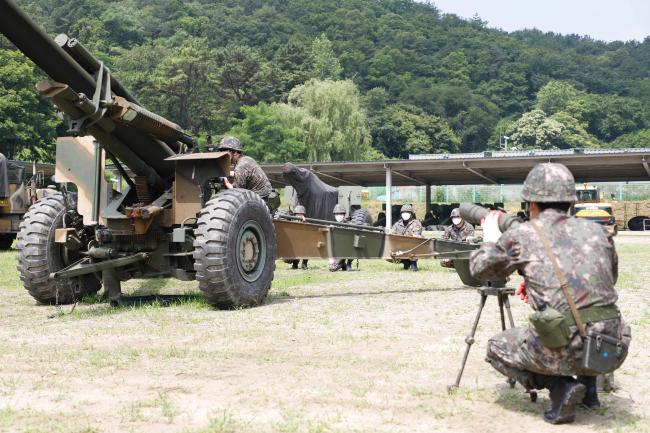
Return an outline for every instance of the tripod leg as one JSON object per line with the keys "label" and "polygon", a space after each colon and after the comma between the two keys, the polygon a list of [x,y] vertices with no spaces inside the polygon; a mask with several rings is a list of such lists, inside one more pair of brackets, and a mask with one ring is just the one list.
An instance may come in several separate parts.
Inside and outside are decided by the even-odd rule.
{"label": "tripod leg", "polygon": [[511,329],[515,327],[515,325],[512,314],[508,296],[504,294],[504,300],[503,302],[505,306],[507,313]]}
{"label": "tripod leg", "polygon": [[467,360],[471,347],[474,342],[474,337],[480,318],[481,314],[486,302],[487,296],[481,292],[481,298],[479,303],[479,307],[475,318],[473,324],[470,334],[465,338],[466,347],[462,361],[456,380],[454,384],[448,386],[448,393],[459,387],[460,382]]}
{"label": "tripod leg", "polygon": [[497,296],[498,300],[498,304],[500,313],[501,327],[502,331],[506,329],[505,321],[504,308],[504,298],[505,296],[501,293],[500,292]]}

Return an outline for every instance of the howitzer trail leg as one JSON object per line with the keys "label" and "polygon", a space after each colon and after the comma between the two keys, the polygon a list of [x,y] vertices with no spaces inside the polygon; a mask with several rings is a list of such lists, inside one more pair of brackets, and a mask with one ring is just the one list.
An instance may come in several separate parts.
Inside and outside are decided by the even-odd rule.
{"label": "howitzer trail leg", "polygon": [[483,291],[480,291],[481,297],[479,303],[479,307],[473,323],[473,325],[470,333],[465,339],[466,347],[458,374],[455,383],[451,385],[448,385],[448,392],[452,392],[454,390],[458,388],[461,380],[471,347],[475,340],[474,338],[475,334],[480,318],[481,314],[486,302],[487,296]]}

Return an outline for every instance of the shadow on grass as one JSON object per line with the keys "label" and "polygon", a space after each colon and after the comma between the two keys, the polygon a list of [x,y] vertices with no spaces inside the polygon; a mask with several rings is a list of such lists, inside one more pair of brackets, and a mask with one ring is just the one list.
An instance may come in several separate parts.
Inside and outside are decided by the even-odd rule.
{"label": "shadow on grass", "polygon": [[410,290],[387,290],[367,292],[351,292],[327,294],[290,295],[287,291],[282,291],[278,293],[271,293],[267,298],[264,304],[268,305],[302,299],[325,298],[352,297],[379,296],[394,294],[417,294],[435,292],[466,291],[476,290],[476,287],[463,286],[465,287],[420,289]]}
{"label": "shadow on grass", "polygon": [[[137,310],[144,310],[171,307],[187,307],[198,310],[212,309],[203,296],[199,294],[146,294],[142,295],[135,295],[123,296],[116,305],[112,305],[96,296],[84,298],[82,302],[79,304],[82,308],[66,308],[66,306],[57,307],[58,312],[49,316],[49,318],[68,317],[83,319],[84,318],[96,317],[120,314],[131,312]],[[86,306],[90,308],[83,308]]]}
{"label": "shadow on grass", "polygon": [[[629,431],[631,432],[648,431],[647,419],[641,415],[632,413],[627,409],[633,406],[633,400],[613,394],[600,393],[602,408],[594,410],[578,407],[574,425],[588,426],[592,431],[601,430]],[[547,390],[538,390],[539,397],[537,402],[532,402],[529,397],[518,384],[514,390],[505,385],[498,388],[495,403],[504,409],[541,418],[550,402]]]}

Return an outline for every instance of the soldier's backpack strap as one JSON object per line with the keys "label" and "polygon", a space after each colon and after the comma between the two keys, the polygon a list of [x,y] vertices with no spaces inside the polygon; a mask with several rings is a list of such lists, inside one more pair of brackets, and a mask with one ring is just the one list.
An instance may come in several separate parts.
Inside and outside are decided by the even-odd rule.
{"label": "soldier's backpack strap", "polygon": [[574,301],[569,290],[568,283],[558,264],[556,257],[550,247],[547,240],[542,231],[535,223],[534,221],[531,221],[531,225],[541,240],[545,250],[550,259],[555,274],[559,281],[563,292],[568,303],[573,317],[578,328],[579,333],[582,338],[586,337],[585,327]]}

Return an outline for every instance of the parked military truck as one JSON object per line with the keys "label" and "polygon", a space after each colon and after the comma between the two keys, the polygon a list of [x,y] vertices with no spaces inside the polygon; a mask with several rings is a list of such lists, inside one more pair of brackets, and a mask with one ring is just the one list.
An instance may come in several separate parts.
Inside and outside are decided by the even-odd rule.
{"label": "parked military truck", "polygon": [[[390,258],[437,257],[442,254],[455,259],[460,277],[467,284],[481,284],[469,276],[466,256],[472,245],[384,234],[383,229],[314,219],[294,221],[290,215],[273,221],[264,201],[253,192],[241,189],[223,189],[223,180],[231,172],[228,152],[196,153],[196,140],[178,125],[146,109],[119,81],[103,63],[96,58],[77,40],[61,34],[53,40],[10,0],[2,0],[0,4],[0,31],[51,78],[36,84],[37,90],[63,113],[71,136],[57,139],[55,177],[61,191],[36,201],[23,217],[17,239],[17,265],[23,285],[36,300],[43,303],[69,303],[96,292],[103,286],[106,297],[113,303],[120,302],[121,282],[133,278],[173,277],[183,280],[197,280],[209,303],[220,308],[255,305],[263,300],[271,286],[276,259],[313,258]],[[116,190],[108,186],[104,175],[108,158],[127,186]],[[78,191],[74,199],[66,187],[73,183]]]}
{"label": "parked military truck", "polygon": [[7,160],[4,155],[0,153],[0,250],[6,250],[10,248],[19,230],[20,222],[30,206],[39,199],[56,191],[47,187],[49,180],[54,173],[54,164],[39,164],[21,161]]}

